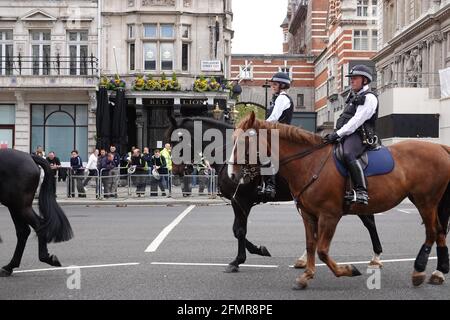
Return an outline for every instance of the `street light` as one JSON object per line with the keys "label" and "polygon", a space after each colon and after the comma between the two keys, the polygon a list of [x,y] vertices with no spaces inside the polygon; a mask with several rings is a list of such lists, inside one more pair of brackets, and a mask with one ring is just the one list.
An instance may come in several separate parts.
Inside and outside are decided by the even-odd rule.
{"label": "street light", "polygon": [[271,86],[269,83],[269,79],[268,81],[266,78],[265,83],[262,87],[265,88],[265,113],[267,117],[268,101],[268,88],[272,87]]}

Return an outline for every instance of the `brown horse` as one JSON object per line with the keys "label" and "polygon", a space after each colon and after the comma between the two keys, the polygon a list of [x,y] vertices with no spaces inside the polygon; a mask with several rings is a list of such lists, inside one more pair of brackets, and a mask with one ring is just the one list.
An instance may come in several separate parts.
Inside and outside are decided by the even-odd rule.
{"label": "brown horse", "polygon": [[[362,275],[353,265],[338,265],[329,255],[330,245],[338,223],[343,215],[351,214],[366,215],[385,212],[399,205],[405,198],[409,198],[419,211],[426,229],[426,239],[416,259],[412,279],[414,286],[419,286],[425,281],[426,275],[425,271],[431,249],[436,241],[437,247],[438,265],[429,282],[433,284],[442,284],[445,279],[444,274],[449,273],[449,257],[446,242],[450,212],[450,148],[443,145],[412,140],[399,143],[389,147],[395,161],[395,168],[390,174],[368,178],[368,187],[370,202],[368,206],[354,205],[347,207],[344,200],[346,181],[338,172],[331,155],[333,146],[324,144],[321,137],[298,128],[291,126],[256,120],[253,113],[240,123],[238,128],[257,136],[260,148],[270,149],[272,141],[261,134],[259,129],[278,130],[279,138],[279,153],[270,156],[280,162],[279,173],[287,182],[303,218],[306,231],[307,257],[307,267],[303,275],[296,279],[296,289],[306,288],[309,280],[313,278],[315,273],[315,252],[337,277]],[[234,164],[230,174],[232,178],[240,180],[242,165],[236,164],[237,154],[233,153]],[[239,129],[235,133],[236,144],[245,137]],[[245,147],[247,157],[249,145],[247,140]]]}

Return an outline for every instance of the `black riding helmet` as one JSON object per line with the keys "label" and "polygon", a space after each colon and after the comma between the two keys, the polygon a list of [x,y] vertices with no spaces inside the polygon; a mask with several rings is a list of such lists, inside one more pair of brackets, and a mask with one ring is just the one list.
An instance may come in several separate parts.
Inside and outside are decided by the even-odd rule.
{"label": "black riding helmet", "polygon": [[291,84],[291,80],[288,74],[284,72],[278,72],[272,77],[271,82],[276,82],[281,84],[281,88],[284,89],[289,89]]}
{"label": "black riding helmet", "polygon": [[369,84],[373,81],[372,70],[368,67],[364,65],[356,65],[350,70],[349,74],[344,77],[364,76],[368,81],[368,85]]}

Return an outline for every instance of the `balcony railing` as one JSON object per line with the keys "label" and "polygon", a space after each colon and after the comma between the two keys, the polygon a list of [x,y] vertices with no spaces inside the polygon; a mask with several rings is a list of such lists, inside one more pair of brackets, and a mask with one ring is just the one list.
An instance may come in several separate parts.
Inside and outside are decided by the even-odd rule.
{"label": "balcony railing", "polygon": [[53,56],[23,56],[19,54],[18,56],[0,56],[0,76],[93,76],[97,75],[98,69],[98,59],[92,55],[88,56],[63,56],[59,55]]}
{"label": "balcony railing", "polygon": [[439,73],[413,73],[397,72],[389,78],[382,80],[382,85],[380,90],[385,90],[391,88],[433,88],[440,87]]}

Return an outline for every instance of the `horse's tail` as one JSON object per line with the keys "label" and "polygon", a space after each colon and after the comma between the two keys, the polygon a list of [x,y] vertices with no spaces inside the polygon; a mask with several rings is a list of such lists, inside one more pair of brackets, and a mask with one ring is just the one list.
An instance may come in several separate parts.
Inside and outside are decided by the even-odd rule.
{"label": "horse's tail", "polygon": [[45,174],[43,182],[40,189],[39,198],[39,209],[40,213],[43,218],[43,223],[36,231],[38,235],[43,235],[48,243],[53,242],[57,243],[70,240],[73,236],[72,228],[64,212],[57,202],[55,193],[56,185],[53,173],[47,161],[43,158],[38,156],[32,155],[34,162],[43,168]]}

